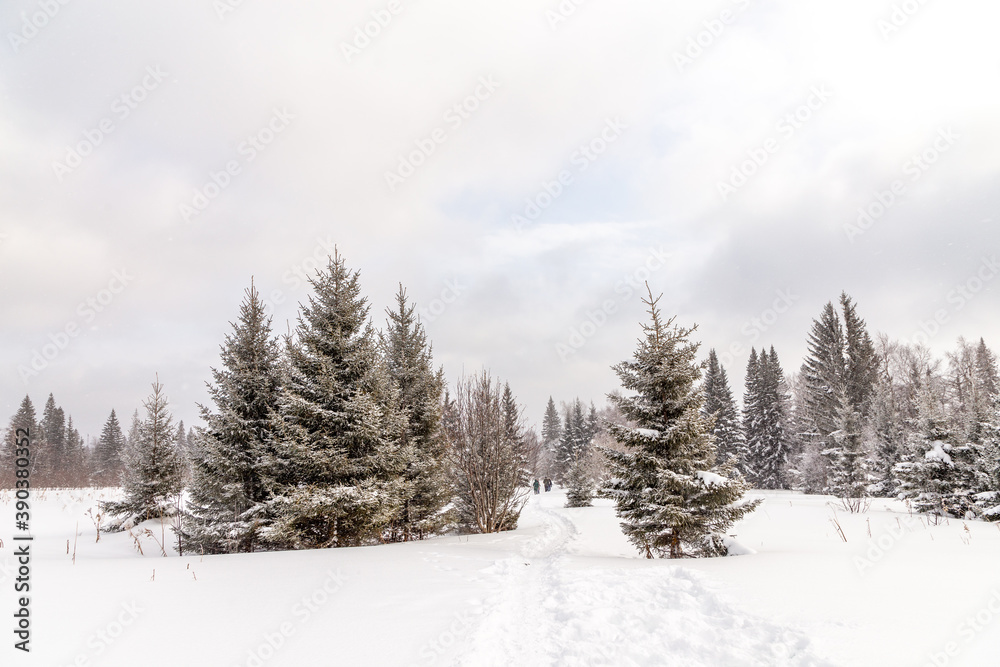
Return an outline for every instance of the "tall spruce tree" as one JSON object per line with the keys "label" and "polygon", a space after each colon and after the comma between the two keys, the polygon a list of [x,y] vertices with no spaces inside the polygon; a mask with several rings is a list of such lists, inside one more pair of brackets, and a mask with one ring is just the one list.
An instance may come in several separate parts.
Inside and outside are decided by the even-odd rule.
{"label": "tall spruce tree", "polygon": [[985,425],[982,449],[982,467],[987,490],[979,498],[982,508],[982,515],[987,519],[993,521],[1000,519],[1000,392],[993,395],[990,418]]}
{"label": "tall spruce tree", "polygon": [[807,357],[802,367],[801,373],[806,392],[805,419],[808,430],[803,436],[807,450],[806,454],[817,463],[823,462],[817,479],[812,481],[813,491],[825,492],[828,487],[826,471],[826,459],[820,458],[820,454],[835,444],[831,435],[839,426],[841,408],[840,401],[846,370],[844,362],[844,332],[833,304],[828,302],[824,307],[819,319],[813,321],[812,328],[807,340]]}
{"label": "tall spruce tree", "polygon": [[[207,386],[214,407],[199,406],[202,419],[206,425],[188,446],[192,456],[190,492],[187,507],[189,517],[184,526],[184,538],[189,550],[211,553],[251,552],[262,546],[261,532],[269,522],[264,507],[271,495],[266,461],[273,445],[273,433],[281,384],[281,363],[278,342],[272,335],[271,322],[259,293],[251,282],[241,306],[239,316],[221,347],[221,369],[212,368],[213,381]],[[178,439],[184,428],[178,427]]]}
{"label": "tall spruce tree", "polygon": [[66,427],[66,435],[63,459],[62,483],[68,486],[77,487],[85,486],[89,480],[87,465],[87,459],[84,440],[78,429],[74,426],[72,416],[68,416]]}
{"label": "tall spruce tree", "polygon": [[832,445],[822,452],[829,462],[828,485],[829,492],[841,499],[846,509],[854,513],[867,509],[867,499],[869,495],[869,488],[876,479],[870,470],[871,462],[862,439],[862,416],[847,395],[845,387],[840,387],[838,427],[831,435]]}
{"label": "tall spruce tree", "polygon": [[599,418],[595,407],[592,403],[587,418],[583,418],[582,403],[577,399],[574,403],[572,420],[577,436],[573,444],[566,476],[567,498],[566,507],[591,507],[596,485],[594,453],[592,443],[600,429]]}
{"label": "tall spruce tree", "polygon": [[878,378],[878,360],[873,342],[867,330],[864,320],[857,314],[855,305],[849,296],[844,291],[840,298],[844,321],[845,343],[844,387],[848,404],[861,420],[867,420],[871,407],[871,400]]}
{"label": "tall spruce tree", "polygon": [[52,484],[61,479],[65,467],[66,429],[65,413],[55,402],[53,394],[50,393],[44,407],[40,424],[42,437],[39,442],[38,482]]}
{"label": "tall spruce tree", "polygon": [[601,491],[613,499],[626,536],[646,557],[663,556],[672,557],[721,555],[728,552],[724,536],[730,525],[758,505],[755,501],[743,502],[745,486],[741,478],[729,478],[733,471],[730,465],[715,466],[715,447],[703,410],[704,394],[698,383],[702,370],[695,360],[699,344],[688,341],[695,328],[682,328],[662,319],[651,291],[647,301],[651,321],[643,326],[644,335],[631,361],[623,361],[614,367],[625,390],[635,394],[608,396],[635,427],[617,424],[607,426],[612,437],[625,447],[623,451],[604,448],[611,474]]}
{"label": "tall spruce tree", "polygon": [[279,402],[280,418],[272,462],[276,488],[268,509],[277,520],[264,536],[276,546],[290,548],[318,548],[367,544],[379,541],[399,513],[403,474],[407,468],[406,451],[399,442],[405,424],[396,409],[396,392],[379,352],[377,337],[368,320],[369,307],[361,292],[359,272],[349,270],[340,252],[335,252],[325,269],[309,280],[314,292],[300,310],[295,336],[287,341],[287,379]]}
{"label": "tall spruce tree", "polygon": [[554,455],[562,435],[562,423],[555,404],[552,397],[550,395],[543,418],[542,433],[542,441],[545,448]]}
{"label": "tall spruce tree", "polygon": [[122,456],[125,445],[125,439],[121,425],[113,408],[103,427],[93,455],[93,467],[95,478],[102,483],[109,483],[117,479],[120,474],[122,465]]}
{"label": "tall spruce tree", "polygon": [[772,345],[769,353],[762,350],[759,357],[753,348],[748,365],[746,391],[744,395],[745,465],[749,480],[759,488],[768,489],[787,488],[787,472],[789,444],[784,431],[786,421],[783,373],[776,353]]}
{"label": "tall spruce tree", "polygon": [[432,351],[423,326],[417,318],[415,305],[408,302],[405,290],[400,284],[396,299],[396,309],[387,309],[387,329],[380,339],[389,374],[396,388],[396,410],[403,416],[404,424],[400,441],[407,463],[403,478],[400,512],[392,521],[392,538],[405,540],[418,539],[440,532],[451,520],[445,511],[453,496],[446,463],[446,441],[441,425],[445,381],[443,371],[434,369]]}
{"label": "tall spruce tree", "polygon": [[715,350],[711,349],[709,353],[704,383],[705,402],[704,409],[705,416],[713,419],[711,432],[715,439],[717,460],[721,463],[730,459],[738,465],[744,452],[744,439],[738,410],[730,388],[726,372],[719,362]]}
{"label": "tall spruce tree", "polygon": [[564,424],[555,457],[555,470],[557,482],[568,484],[569,473],[578,452],[586,441],[587,437],[587,427],[582,404],[578,398],[568,405],[565,410]]}
{"label": "tall spruce tree", "polygon": [[996,355],[987,346],[981,337],[976,348],[975,359],[976,376],[979,384],[983,389],[984,393],[992,400],[997,395],[1000,388],[1000,376],[998,376],[998,372]]}
{"label": "tall spruce tree", "polygon": [[872,400],[871,428],[874,445],[872,471],[874,479],[871,489],[872,494],[885,497],[893,497],[897,491],[897,477],[894,471],[896,465],[900,462],[904,447],[905,435],[902,413],[896,394],[893,379],[888,370],[887,364],[883,362],[882,369]]}
{"label": "tall spruce tree", "polygon": [[755,348],[752,348],[748,361],[745,376],[742,423],[743,429],[743,446],[736,461],[736,465],[750,484],[757,485],[758,473],[754,465],[756,456],[761,447],[760,442],[764,436],[762,420],[763,406],[763,380],[761,376],[761,364]]}
{"label": "tall spruce tree", "polygon": [[37,458],[37,452],[35,445],[42,435],[37,420],[35,409],[29,396],[25,395],[18,409],[12,417],[4,434],[3,444],[0,448],[0,484],[13,487],[16,456],[17,442],[24,436],[17,433],[18,429],[24,429],[28,431],[30,448],[29,469],[34,470],[34,465]]}
{"label": "tall spruce tree", "polygon": [[179,495],[183,488],[184,461],[175,444],[175,431],[167,399],[158,380],[153,383],[151,394],[144,403],[145,419],[136,423],[134,436],[128,443],[123,456],[124,468],[121,481],[125,497],[120,501],[101,502],[102,509],[111,517],[107,530],[118,531],[130,528],[145,520],[170,516],[176,513]]}
{"label": "tall spruce tree", "polygon": [[864,322],[857,313],[856,306],[845,292],[840,297],[843,324],[831,301],[825,305],[819,319],[814,321],[808,340],[808,356],[801,370],[806,390],[805,421],[809,429],[805,439],[808,452],[804,455],[816,462],[823,462],[814,479],[806,481],[807,490],[828,492],[837,494],[857,492],[861,487],[860,479],[868,478],[872,453],[866,434],[870,434],[872,402],[878,379],[878,361],[874,345]]}

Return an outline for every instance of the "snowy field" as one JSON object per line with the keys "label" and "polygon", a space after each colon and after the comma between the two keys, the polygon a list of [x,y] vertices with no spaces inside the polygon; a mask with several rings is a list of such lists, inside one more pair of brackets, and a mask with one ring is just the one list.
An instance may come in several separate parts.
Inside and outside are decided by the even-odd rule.
{"label": "snowy field", "polygon": [[[368,548],[221,556],[161,555],[159,523],[141,538],[142,556],[128,534],[102,535],[99,544],[87,510],[110,491],[38,491],[33,519],[36,534],[32,575],[33,651],[28,657],[12,648],[7,627],[0,665],[66,666],[205,665],[215,667],[335,665],[667,665],[671,666],[814,665],[992,665],[1000,651],[1000,561],[1000,529],[994,524],[957,521],[931,525],[894,502],[876,501],[866,514],[849,516],[827,498],[768,492],[764,505],[732,531],[755,555],[681,562],[642,560],[623,538],[607,500],[592,508],[565,509],[561,491],[531,497],[517,531],[505,534],[445,538]],[[3,615],[12,626],[14,564],[10,542],[0,552]],[[0,496],[0,523],[14,525],[9,491]]]}

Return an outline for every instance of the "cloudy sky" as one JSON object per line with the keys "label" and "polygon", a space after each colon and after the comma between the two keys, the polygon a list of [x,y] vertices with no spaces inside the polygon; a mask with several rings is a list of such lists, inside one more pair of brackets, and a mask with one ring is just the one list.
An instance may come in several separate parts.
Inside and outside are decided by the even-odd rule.
{"label": "cloudy sky", "polygon": [[112,406],[126,415],[138,406],[158,372],[178,416],[191,424],[222,340],[252,277],[273,305],[276,330],[285,333],[308,289],[302,280],[335,244],[361,276],[377,326],[400,281],[417,302],[448,378],[486,367],[509,382],[536,422],[548,396],[597,401],[617,385],[610,365],[631,355],[644,312],[638,287],[647,279],[664,309],[721,352],[737,385],[751,345],[775,345],[787,371],[800,366],[810,321],[843,290],[853,295],[872,329],[910,340],[925,328],[930,346],[943,352],[962,334],[1000,347],[995,255],[1000,237],[1000,45],[994,37],[1000,6],[987,0],[936,2],[749,0],[674,3],[645,0],[370,1],[345,3],[179,0],[158,3],[51,0],[10,0],[0,10],[0,416],[4,424],[26,392],[39,406],[51,391],[85,433],[96,435]]}

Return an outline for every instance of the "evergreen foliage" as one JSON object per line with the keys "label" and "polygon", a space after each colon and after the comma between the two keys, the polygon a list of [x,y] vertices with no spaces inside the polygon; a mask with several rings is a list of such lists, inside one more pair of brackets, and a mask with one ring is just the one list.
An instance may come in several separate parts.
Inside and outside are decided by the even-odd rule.
{"label": "evergreen foliage", "polygon": [[123,458],[124,467],[121,479],[124,495],[121,501],[102,502],[101,506],[111,519],[107,529],[113,531],[128,529],[148,519],[161,518],[175,514],[183,486],[184,461],[175,444],[175,431],[167,399],[158,380],[152,384],[152,393],[144,403],[146,414],[144,421],[134,421],[132,437],[127,444]]}
{"label": "evergreen foliage", "polygon": [[330,258],[327,268],[309,280],[314,292],[301,308],[294,337],[286,341],[287,375],[279,402],[274,451],[270,458],[275,490],[265,509],[274,520],[262,537],[279,548],[315,548],[369,544],[380,541],[399,514],[403,492],[403,475],[410,463],[410,449],[400,443],[406,423],[397,410],[398,394],[379,354],[378,339],[368,320],[369,305],[361,293],[359,272],[349,270],[338,252]]}
{"label": "evergreen foliage", "polygon": [[446,462],[446,441],[441,425],[445,383],[443,370],[434,370],[431,347],[422,324],[417,320],[415,304],[408,303],[405,289],[400,285],[396,298],[396,309],[387,311],[388,319],[386,332],[379,337],[390,377],[395,387],[395,409],[405,420],[399,441],[407,462],[403,475],[399,513],[392,521],[391,538],[404,540],[417,539],[440,532],[453,521],[445,511],[453,495]]}
{"label": "evergreen foliage", "polygon": [[191,459],[191,481],[187,508],[188,516],[183,533],[188,549],[206,553],[231,553],[255,551],[263,541],[261,533],[268,522],[265,506],[270,497],[270,476],[266,464],[273,445],[273,432],[281,383],[281,363],[278,342],[271,334],[271,323],[257,289],[251,284],[241,305],[239,317],[221,347],[221,369],[211,369],[213,380],[207,387],[214,407],[198,406],[205,426],[190,443],[181,422],[175,436],[183,441]]}
{"label": "evergreen foliage", "polygon": [[738,410],[730,388],[726,372],[719,362],[715,350],[711,349],[709,353],[704,383],[705,402],[704,407],[704,415],[712,420],[711,432],[715,439],[716,447],[716,459],[720,463],[730,460],[738,467],[745,453],[745,442]]}
{"label": "evergreen foliage", "polygon": [[604,449],[612,476],[602,485],[602,493],[614,499],[625,536],[648,557],[661,556],[678,557],[722,555],[728,551],[724,534],[731,524],[756,507],[757,502],[743,500],[745,485],[728,464],[715,467],[715,446],[703,411],[704,395],[698,383],[702,370],[695,361],[698,345],[688,340],[694,329],[682,328],[662,319],[651,292],[646,303],[651,317],[632,359],[613,367],[629,395],[609,396],[632,425],[608,424],[609,432],[626,450]]}

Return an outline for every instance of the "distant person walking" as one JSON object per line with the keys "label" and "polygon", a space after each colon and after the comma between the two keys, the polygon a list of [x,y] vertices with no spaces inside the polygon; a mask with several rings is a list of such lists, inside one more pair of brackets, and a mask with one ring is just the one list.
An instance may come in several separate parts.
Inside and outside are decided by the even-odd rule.
{"label": "distant person walking", "polygon": [[534,494],[539,494],[540,488],[539,480],[535,479],[533,483],[533,486]]}
{"label": "distant person walking", "polygon": [[551,491],[552,487],[552,481],[550,478],[546,477],[544,480],[544,490],[547,492]]}

